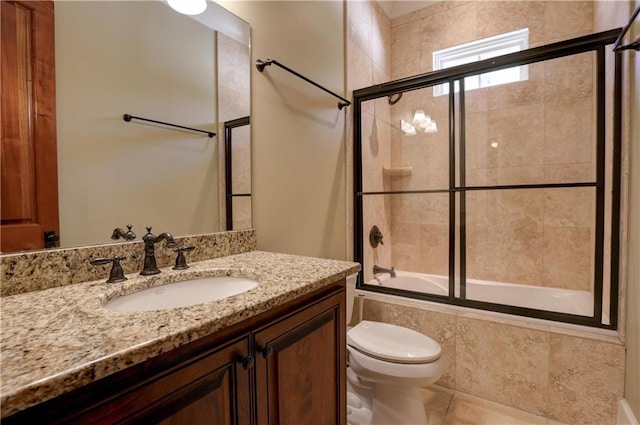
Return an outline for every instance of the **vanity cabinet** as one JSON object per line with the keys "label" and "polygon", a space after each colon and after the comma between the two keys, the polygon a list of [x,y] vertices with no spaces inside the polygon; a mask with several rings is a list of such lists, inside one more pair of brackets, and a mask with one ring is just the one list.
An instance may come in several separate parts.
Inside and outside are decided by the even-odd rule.
{"label": "vanity cabinet", "polygon": [[256,361],[256,377],[257,425],[291,424],[330,425],[346,423],[346,333],[345,314],[340,307],[345,294],[341,293],[316,303],[289,317],[271,324],[257,331],[253,336],[257,352]]}
{"label": "vanity cabinet", "polygon": [[288,424],[331,425],[346,425],[346,337],[344,279],[328,287],[174,350],[4,419],[4,425],[57,423],[74,424],[149,424],[284,425]]}

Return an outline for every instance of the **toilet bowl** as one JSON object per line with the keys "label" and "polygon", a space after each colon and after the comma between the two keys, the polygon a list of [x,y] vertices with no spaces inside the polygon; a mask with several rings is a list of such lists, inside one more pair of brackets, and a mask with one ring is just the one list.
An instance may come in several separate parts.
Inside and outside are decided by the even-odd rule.
{"label": "toilet bowl", "polygon": [[[426,424],[426,416],[420,394],[420,388],[435,382],[441,377],[444,369],[444,361],[441,356],[441,347],[437,342],[422,334],[407,328],[390,324],[363,320],[347,332],[348,371],[347,375],[348,407],[348,423],[352,425],[380,425],[384,424],[405,425],[417,425]],[[353,296],[355,292],[355,276],[347,278],[347,322],[352,314]]]}

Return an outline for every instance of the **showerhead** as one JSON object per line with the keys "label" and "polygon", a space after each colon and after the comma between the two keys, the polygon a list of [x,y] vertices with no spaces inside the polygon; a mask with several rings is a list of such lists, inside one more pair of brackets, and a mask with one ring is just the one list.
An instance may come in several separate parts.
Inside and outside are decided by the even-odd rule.
{"label": "showerhead", "polygon": [[396,93],[388,96],[388,101],[389,105],[394,105],[398,102],[399,102],[403,95],[402,91],[401,93]]}

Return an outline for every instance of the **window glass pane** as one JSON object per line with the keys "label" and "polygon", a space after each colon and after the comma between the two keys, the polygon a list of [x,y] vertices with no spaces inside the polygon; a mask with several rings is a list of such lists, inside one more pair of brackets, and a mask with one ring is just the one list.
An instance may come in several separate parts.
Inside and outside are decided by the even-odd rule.
{"label": "window glass pane", "polygon": [[467,299],[589,316],[593,315],[593,292],[595,228],[595,188],[554,188],[550,189],[528,189],[473,191],[466,192],[466,255]]}
{"label": "window glass pane", "polygon": [[[515,31],[443,49],[433,53],[433,69],[438,70],[458,66],[523,50],[528,48],[528,28]],[[466,77],[465,82],[466,90],[473,90],[478,88],[521,81],[528,79],[527,65],[503,70],[499,70],[481,75]],[[442,84],[434,88],[434,96],[440,96],[448,93],[449,89],[447,84]]]}
{"label": "window glass pane", "polygon": [[[522,67],[514,67],[491,72],[480,75],[481,86],[484,87],[492,86],[516,82],[521,80]],[[468,90],[473,89],[472,87],[469,87]]]}

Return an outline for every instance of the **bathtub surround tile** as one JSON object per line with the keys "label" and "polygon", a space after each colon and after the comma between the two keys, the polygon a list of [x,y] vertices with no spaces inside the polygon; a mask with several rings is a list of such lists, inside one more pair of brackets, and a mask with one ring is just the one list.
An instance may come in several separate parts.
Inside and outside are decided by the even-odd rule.
{"label": "bathtub surround tile", "polygon": [[[527,105],[540,104],[544,102],[544,90],[543,86],[544,80],[544,63],[533,63],[526,66],[528,75],[527,80],[493,86],[487,89],[488,97],[488,108],[491,110],[503,109]],[[517,2],[506,3],[507,6],[513,4],[517,7],[521,7]],[[506,2],[498,2],[504,5]]]}
{"label": "bathtub surround tile", "polygon": [[[144,250],[143,241],[100,245],[1,255],[0,294],[6,296],[95,280],[107,279],[110,266],[94,266],[89,263],[91,258],[123,256],[127,258],[121,262],[125,274],[140,272],[142,268]],[[178,246],[194,245],[196,249],[185,255],[189,263],[255,250],[257,245],[255,229],[244,230],[182,237],[174,237]],[[164,249],[164,243],[156,247],[156,256],[158,267],[172,266],[175,262],[175,253],[170,249]]]}
{"label": "bathtub surround tile", "polygon": [[542,165],[544,158],[544,134],[541,130],[544,126],[544,104],[536,104],[489,111],[488,120],[488,138],[498,144],[497,153],[495,162],[488,161],[488,167],[493,168],[498,167],[502,168],[511,167],[537,165]]}
{"label": "bathtub surround tile", "polygon": [[477,13],[478,15],[478,38],[485,38],[505,33],[524,28],[529,28],[529,46],[534,47],[544,44],[545,12],[545,2],[541,1],[519,1],[515,2],[495,1],[479,1]]}
{"label": "bathtub surround tile", "polygon": [[474,319],[474,320],[459,316],[457,322],[456,354],[456,389],[464,392],[528,411],[537,414],[546,413],[547,397],[547,369],[549,353],[549,333],[530,329],[516,328],[501,324]]}
{"label": "bathtub surround tile", "polygon": [[448,275],[449,255],[449,226],[441,224],[422,224],[420,228],[421,263],[419,269],[421,271],[427,271],[431,273],[445,276]]}
{"label": "bathtub surround tile", "polygon": [[441,425],[444,423],[446,414],[450,408],[452,400],[454,396],[454,390],[441,386],[433,384],[425,388],[421,389],[421,396],[427,417],[427,425]]}
{"label": "bathtub surround tile", "polygon": [[488,113],[483,111],[481,112],[471,112],[466,114],[465,121],[465,149],[466,183],[469,185],[483,184],[476,181],[473,174],[468,172],[471,170],[482,169],[487,169],[487,159],[492,149],[488,136]]}
{"label": "bathtub surround tile", "polygon": [[595,53],[589,52],[551,60],[544,63],[545,69],[545,102],[568,101],[572,99],[579,99],[592,96],[594,87],[594,75]]}
{"label": "bathtub surround tile", "polygon": [[419,332],[435,340],[442,348],[442,355],[445,360],[445,369],[443,375],[437,383],[442,386],[450,388],[456,388],[455,374],[456,350],[456,315],[444,313],[437,311],[431,311],[376,301],[365,298],[364,312],[363,316],[365,320],[379,321],[409,328]]}
{"label": "bathtub surround tile", "polygon": [[[391,263],[392,253],[392,249],[396,244],[394,242],[395,236],[391,229],[391,223],[388,218],[390,217],[390,200],[388,196],[370,196],[363,199],[363,207],[371,213],[364,217],[363,224],[365,230],[363,235],[364,243],[364,263],[367,267],[364,271],[364,280],[368,281],[373,278],[372,268],[375,263],[383,267],[388,267]],[[374,248],[369,244],[369,231],[376,224],[384,236],[384,244]]]}
{"label": "bathtub surround tile", "polygon": [[[391,72],[391,31],[390,20],[382,8],[377,2],[373,1],[368,3],[372,9],[372,18],[371,43],[372,61],[384,74],[387,78],[383,82],[389,81]],[[360,18],[356,14],[356,19]]]}
{"label": "bathtub surround tile", "polygon": [[489,105],[488,88],[483,88],[470,91],[465,91],[465,109],[466,113],[477,112],[487,112],[489,109]]}
{"label": "bathtub surround tile", "polygon": [[373,73],[371,61],[364,50],[356,43],[351,38],[347,44],[348,50],[347,49],[349,73],[348,86],[350,91],[369,86],[373,84]]}
{"label": "bathtub surround tile", "polygon": [[[614,424],[617,401],[622,397],[624,374],[624,345],[614,332],[602,330],[584,331],[573,327],[497,314],[458,310],[434,305],[416,305],[414,301],[405,299],[383,300],[372,295],[364,298],[364,318],[409,327],[429,336],[441,344],[444,354],[454,356],[454,363],[447,366],[447,375],[453,368],[454,376],[443,378],[438,384],[455,390],[457,395],[462,392],[508,406],[554,419],[551,423],[558,425],[555,421],[577,424]],[[460,421],[451,423],[493,424],[510,422],[465,422],[457,416]],[[453,404],[449,411],[456,410]]]}
{"label": "bathtub surround tile", "polygon": [[596,192],[595,188],[588,187],[586,188],[562,188],[546,189],[544,192],[544,205],[545,215],[544,220],[545,226],[555,226],[589,228],[593,225],[595,218],[595,206]]}
{"label": "bathtub surround tile", "polygon": [[415,254],[421,251],[421,238],[420,231],[421,225],[418,223],[403,223],[393,222],[392,228],[392,232],[394,236],[394,244],[390,248],[392,260],[389,263],[399,270],[419,270],[421,267],[421,256]]}
{"label": "bathtub surround tile", "polygon": [[596,141],[594,111],[594,100],[592,96],[587,96],[568,100],[545,103],[544,118],[544,164],[557,164],[590,163],[594,164]]}
{"label": "bathtub surround tile", "polygon": [[593,182],[596,178],[596,168],[594,163],[576,163],[572,164],[544,164],[544,183],[555,183],[578,182]]}
{"label": "bathtub surround tile", "polygon": [[593,249],[592,242],[594,236],[590,228],[570,227],[545,227],[542,286],[584,291],[592,293],[593,259]]}
{"label": "bathtub surround tile", "polygon": [[347,19],[347,34],[348,38],[365,52],[369,52],[371,48],[371,44],[373,24],[373,13],[370,3],[366,1],[345,2]]}
{"label": "bathtub surround tile", "polygon": [[[477,2],[472,2],[456,8],[445,10],[431,14],[421,21],[420,32],[420,46],[427,51],[437,50],[464,43],[478,39],[478,29]],[[425,58],[427,62],[432,61],[432,57],[430,55]]]}
{"label": "bathtub surround tile", "polygon": [[484,219],[476,217],[467,224],[467,277],[477,279],[504,282],[536,285],[540,283],[542,270],[543,226],[544,211],[543,207],[544,193],[540,190],[514,190],[490,191],[486,193],[486,198],[470,197],[467,201],[467,209],[472,212],[477,208],[485,213]]}
{"label": "bathtub surround tile", "polygon": [[545,28],[545,42],[548,43],[563,39],[568,39],[593,32],[593,2],[589,1],[547,1],[545,4],[544,16]]}
{"label": "bathtub surround tile", "polygon": [[564,335],[551,335],[550,344],[548,403],[548,416],[567,423],[582,424],[612,425],[616,424],[617,402],[623,398],[624,384],[625,350],[623,346]]}
{"label": "bathtub surround tile", "polygon": [[393,80],[418,74],[422,72],[421,67],[421,57],[419,53],[421,49],[420,43],[420,39],[422,20],[417,20],[392,28],[390,40],[391,44],[391,51],[390,55],[391,65],[391,79]]}
{"label": "bathtub surround tile", "polygon": [[545,216],[544,237],[545,241],[542,285],[546,286],[587,291],[591,291],[593,283],[593,256],[594,224],[595,188],[565,188],[545,190]]}
{"label": "bathtub surround tile", "polygon": [[[487,184],[492,185],[498,185],[535,184],[544,180],[544,167],[541,165],[532,165],[530,166],[502,167],[496,168],[491,168],[487,169]],[[495,155],[497,151],[491,151],[491,153]]]}
{"label": "bathtub surround tile", "polygon": [[453,396],[453,400],[444,420],[444,425],[460,425],[464,424],[483,425],[547,425],[547,420],[545,417],[533,414],[511,407],[494,402],[462,392],[456,391]]}

